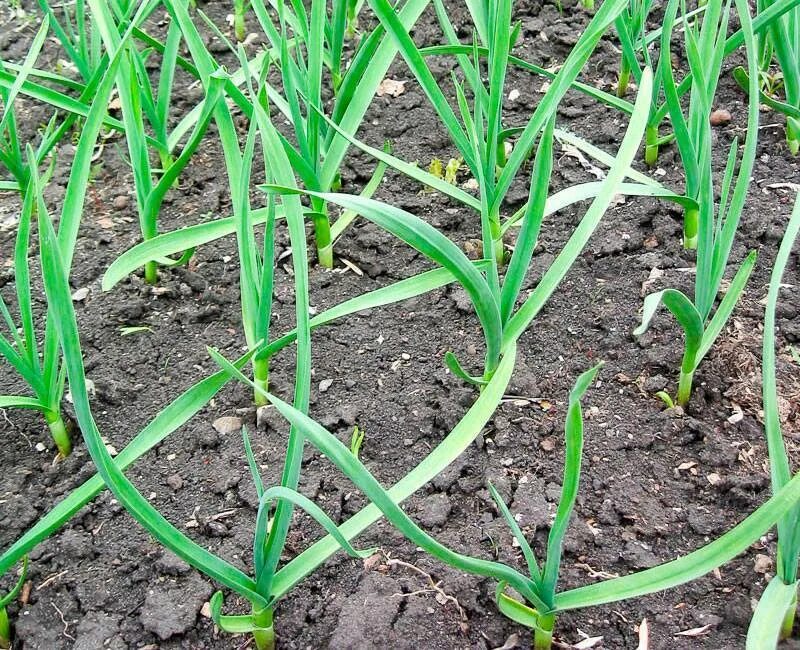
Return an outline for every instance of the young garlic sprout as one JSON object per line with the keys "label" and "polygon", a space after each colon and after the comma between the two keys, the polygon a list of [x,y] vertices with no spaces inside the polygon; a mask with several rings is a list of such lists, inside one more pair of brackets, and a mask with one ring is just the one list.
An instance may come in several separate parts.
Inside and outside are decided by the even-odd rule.
{"label": "young garlic sprout", "polygon": [[[727,322],[744,288],[756,262],[756,254],[753,250],[742,263],[715,310],[715,305],[744,206],[755,158],[758,133],[759,108],[757,92],[752,92],[749,99],[747,129],[742,156],[737,169],[738,139],[733,140],[721,182],[719,206],[715,205],[712,135],[709,120],[713,95],[700,77],[708,66],[707,58],[699,56],[702,50],[710,57],[712,70],[720,67],[728,19],[727,2],[723,11],[722,0],[709,0],[699,35],[691,27],[686,30],[687,51],[699,89],[692,91],[688,119],[684,116],[670,67],[664,67],[664,86],[678,146],[687,171],[687,190],[697,199],[698,209],[686,211],[684,227],[685,242],[696,242],[697,264],[693,299],[677,289],[668,289],[646,296],[643,309],[642,324],[633,332],[636,337],[644,333],[661,303],[672,313],[684,331],[685,341],[676,402],[683,407],[690,399],[694,373]],[[752,87],[755,91],[757,62],[753,29],[746,3],[737,0],[736,7],[744,36]],[[669,53],[669,36],[679,0],[670,0],[666,13],[662,51]]]}
{"label": "young garlic sprout", "polygon": [[[793,629],[797,607],[798,581],[798,563],[800,559],[800,509],[795,507],[777,522],[778,544],[776,574],[770,581],[760,599],[748,630],[746,650],[759,650],[776,647],[778,642],[791,636]],[[771,275],[765,314],[762,359],[762,383],[764,422],[773,493],[778,493],[791,479],[790,463],[781,429],[777,390],[775,340],[776,310],[783,275],[800,229],[800,194],[798,194],[792,214],[783,237]]]}

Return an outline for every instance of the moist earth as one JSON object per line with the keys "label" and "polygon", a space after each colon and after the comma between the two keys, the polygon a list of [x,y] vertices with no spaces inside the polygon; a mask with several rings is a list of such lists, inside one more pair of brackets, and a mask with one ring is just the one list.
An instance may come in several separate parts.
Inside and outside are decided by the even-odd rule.
{"label": "moist earth", "polygon": [[[762,110],[757,162],[728,277],[751,248],[759,251],[759,262],[736,312],[696,375],[696,390],[687,410],[667,409],[654,393],[675,388],[682,347],[680,329],[662,312],[644,337],[632,337],[644,294],[669,286],[692,290],[694,255],[681,249],[681,211],[652,199],[630,198],[614,205],[563,282],[519,343],[520,354],[508,395],[473,446],[404,505],[408,513],[442,542],[459,551],[522,565],[521,554],[486,490],[492,481],[541,555],[560,492],[563,464],[563,422],[568,393],[577,375],[601,360],[606,364],[584,400],[585,442],[581,488],[566,542],[559,588],[567,589],[654,566],[704,545],[742,520],[770,495],[760,404],[760,352],[763,309],[770,269],[800,181],[797,164],[783,145],[783,117]],[[139,240],[133,183],[122,138],[112,134],[105,141],[92,175],[71,278],[72,287],[89,291],[76,305],[95,418],[109,445],[119,450],[171,400],[216,369],[205,348],[214,345],[231,359],[246,345],[241,329],[235,240],[231,237],[199,249],[187,268],[162,270],[156,288],[134,275],[106,294],[99,287],[107,265]],[[449,349],[475,371],[482,363],[480,328],[463,291],[447,287],[403,303],[362,312],[314,332],[311,415],[346,442],[355,426],[367,432],[360,458],[385,486],[401,478],[454,427],[478,395],[447,372],[442,358]],[[217,586],[155,543],[106,491],[33,552],[23,600],[10,606],[18,649],[242,648],[247,640],[215,631],[206,604]],[[383,522],[358,537],[357,546],[381,549],[365,562],[337,553],[287,596],[275,613],[281,648],[510,648],[530,644],[529,634],[496,611],[493,581],[461,573],[425,556]],[[248,570],[257,502],[237,429],[247,425],[266,484],[279,480],[288,426],[269,408],[258,423],[248,390],[231,384],[194,418],[126,472],[137,487],[167,518],[199,543]],[[648,620],[650,649],[742,648],[752,608],[774,571],[775,539],[771,532],[741,556],[697,581],[648,597],[562,614],[555,635],[562,646],[636,648],[642,619]],[[70,457],[59,464],[42,420],[35,413],[0,411],[4,470],[0,477],[0,547],[5,548],[94,470],[81,440]],[[334,271],[311,267],[311,303],[315,312],[431,267],[421,255],[365,221],[357,221],[337,243]],[[388,77],[406,81],[403,95],[375,98],[359,134],[375,147],[390,139],[397,156],[423,165],[457,155],[405,64],[398,60]],[[158,227],[164,231],[232,213],[222,158],[213,129],[166,202]],[[589,18],[581,7],[523,0],[514,6],[523,31],[517,54],[546,67],[561,63]],[[424,218],[469,251],[481,236],[477,216],[389,171],[376,196]],[[786,347],[800,341],[797,257],[791,256],[778,312],[779,384],[784,431],[791,456],[797,458],[797,415],[800,374]],[[300,489],[340,523],[364,506],[366,500],[317,451],[306,448]],[[628,122],[623,116],[577,93],[569,93],[559,108],[558,125],[614,153]],[[579,203],[546,219],[525,288],[532,289],[588,207]],[[727,63],[716,105],[734,118],[715,129],[715,159],[721,172],[730,142],[745,134],[746,101],[729,75],[736,58]],[[38,25],[35,2],[25,1],[26,17],[3,8],[0,47],[2,59],[20,61]],[[279,231],[273,328],[276,335],[292,328],[294,307],[287,235]],[[0,292],[13,297],[12,255],[19,201],[9,193],[0,197]],[[524,123],[544,91],[542,78],[511,71],[506,87],[520,92],[508,105],[507,126]],[[612,91],[619,55],[613,35],[605,37],[584,71],[583,81]],[[551,191],[596,178],[594,169],[567,149],[557,150]],[[59,211],[74,149],[64,141],[45,197],[53,214]],[[323,533],[310,518],[297,512],[284,559],[295,556]],[[272,360],[271,389],[290,399],[295,359],[289,348]],[[352,152],[342,172],[344,191],[358,191],[375,167],[367,157]],[[651,173],[666,186],[681,189],[678,152],[668,145]],[[180,117],[199,101],[201,90],[181,71],[176,81],[174,116]],[[18,119],[30,138],[50,114],[32,100],[19,99]],[[440,36],[431,9],[413,31],[418,44],[434,44]],[[446,3],[461,37],[470,35],[468,14],[460,3]],[[527,198],[526,169],[508,196],[507,215]],[[222,25],[230,5],[213,1],[200,7]],[[432,68],[447,91],[451,60],[435,59]],[[2,370],[0,393],[23,389],[12,372]],[[210,35],[209,48],[232,69],[236,60]],[[49,42],[38,65],[54,65],[63,54]],[[245,603],[227,593],[226,610],[245,613]],[[148,25],[155,34],[165,29],[162,12]],[[148,328],[123,337],[121,327]]]}

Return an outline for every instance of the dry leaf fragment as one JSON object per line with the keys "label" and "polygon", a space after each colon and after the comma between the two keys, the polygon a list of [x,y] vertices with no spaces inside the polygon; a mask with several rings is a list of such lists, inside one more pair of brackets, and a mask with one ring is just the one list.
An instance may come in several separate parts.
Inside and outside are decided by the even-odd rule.
{"label": "dry leaf fragment", "polygon": [[83,287],[76,290],[72,295],[72,301],[76,302],[84,301],[89,294],[89,287]]}
{"label": "dry leaf fragment", "polygon": [[503,645],[493,649],[494,650],[512,650],[516,648],[520,647],[519,638],[518,634],[514,633],[508,637]]}
{"label": "dry leaf fragment", "polygon": [[694,637],[702,636],[706,634],[711,630],[712,626],[710,623],[701,627],[694,628],[687,630],[675,633],[675,636],[679,636]]}
{"label": "dry leaf fragment", "polygon": [[229,434],[240,433],[242,426],[242,422],[241,418],[233,416],[222,416],[213,421],[212,426],[217,432],[224,435]]}
{"label": "dry leaf fragment", "polygon": [[588,650],[592,648],[597,647],[603,640],[603,636],[599,636],[595,637],[589,637],[573,645],[572,647],[577,650]]}
{"label": "dry leaf fragment", "polygon": [[773,189],[788,189],[792,191],[796,192],[800,191],[800,184],[792,183],[774,183],[765,186],[768,188]]}
{"label": "dry leaf fragment", "polygon": [[650,292],[650,288],[653,283],[664,275],[664,271],[654,266],[650,271],[648,279],[642,283],[641,288],[641,296],[645,296]]}
{"label": "dry leaf fragment", "polygon": [[649,626],[648,622],[646,618],[644,618],[639,626],[638,631],[639,643],[636,650],[649,650]]}
{"label": "dry leaf fragment", "polygon": [[385,96],[397,97],[401,95],[405,92],[405,87],[406,81],[402,81],[386,78],[379,84],[376,94],[380,97]]}
{"label": "dry leaf fragment", "polygon": [[344,258],[339,257],[343,264],[359,276],[363,276],[363,271],[356,265],[352,262]]}
{"label": "dry leaf fragment", "polygon": [[734,403],[733,402],[732,406],[733,414],[726,419],[731,424],[736,424],[743,419],[743,412],[741,408],[738,404]]}
{"label": "dry leaf fragment", "polygon": [[562,143],[562,152],[567,156],[576,159],[584,170],[595,176],[599,180],[603,180],[606,175],[604,171],[589,162],[589,161],[577,147],[568,143]]}

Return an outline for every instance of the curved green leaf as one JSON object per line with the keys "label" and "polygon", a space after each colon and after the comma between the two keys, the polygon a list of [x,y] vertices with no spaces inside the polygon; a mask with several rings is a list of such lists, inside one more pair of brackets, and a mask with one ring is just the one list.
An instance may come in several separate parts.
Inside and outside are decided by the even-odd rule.
{"label": "curved green leaf", "polygon": [[[488,482],[487,487],[500,513],[507,524],[522,550],[529,572],[530,577],[537,585],[537,589],[541,589],[541,573],[534,553],[524,534],[519,525],[501,496],[491,482]],[[502,583],[498,585],[498,592],[502,592],[503,588]]]}
{"label": "curved green leaf", "polygon": [[[283,486],[273,486],[265,491],[260,499],[256,526],[257,530],[267,531],[269,520],[269,504],[273,501],[283,499],[302,509],[329,533],[351,557],[360,558],[365,558],[375,553],[376,549],[372,548],[358,551],[342,536],[333,520],[312,500],[293,489]],[[254,563],[257,572],[264,565],[264,544],[254,544]],[[219,363],[219,359],[225,359],[214,350],[208,350],[212,357]]]}
{"label": "curved green leaf", "polygon": [[[542,277],[537,286],[507,324],[503,335],[504,345],[521,336],[542,308],[576,260],[611,204],[638,150],[648,120],[653,79],[648,67],[643,73],[632,117],[614,163],[596,196],[580,223],[554,261]],[[604,3],[603,9],[611,3]]]}
{"label": "curved green leaf", "polygon": [[557,594],[555,601],[555,611],[562,611],[606,604],[665,590],[698,578],[727,562],[746,550],[755,542],[784,515],[797,505],[800,495],[800,473],[782,489],[735,527],[709,544],[687,555],[655,567],[626,576],[600,582]]}
{"label": "curved green leaf", "polygon": [[[371,291],[338,304],[312,318],[310,324],[312,330],[338,319],[361,311],[391,304],[413,297],[418,296],[456,281],[455,277],[448,269],[440,268],[418,274],[384,287]],[[292,330],[266,346],[255,355],[257,359],[270,357],[296,340],[296,330]],[[484,260],[473,262],[477,269],[482,270],[490,264]]]}
{"label": "curved green leaf", "polygon": [[217,627],[226,632],[232,634],[250,634],[259,630],[266,630],[272,628],[263,628],[257,624],[253,615],[222,615],[221,610],[223,603],[223,595],[221,591],[215,592],[210,601],[211,618]]}
{"label": "curved green leaf", "polygon": [[[413,522],[396,502],[388,491],[384,489],[357,457],[340,441],[323,427],[303,413],[289,404],[268,393],[264,393],[267,398],[289,422],[300,430],[307,439],[333,462],[370,500],[399,531],[411,541],[439,559],[462,570],[508,582],[531,602],[537,604],[541,603],[535,591],[532,581],[515,570],[505,565],[456,553],[436,540]],[[240,381],[256,389],[255,384],[217,354],[214,359]]]}
{"label": "curved green leaf", "polygon": [[190,539],[164,518],[138,491],[114,462],[109,453],[94,422],[90,407],[77,324],[65,269],[52,224],[41,212],[39,222],[43,275],[48,304],[54,315],[54,319],[63,353],[77,420],[84,437],[87,448],[105,483],[132,516],[163,545],[193,566],[255,603],[263,607],[267,603],[255,589],[255,582],[231,564],[211,553]]}
{"label": "curved green leaf", "polygon": [[497,586],[495,592],[495,600],[498,608],[502,614],[511,620],[529,629],[535,629],[538,627],[539,613],[536,609],[530,607],[514,598],[509,596],[504,593],[506,587],[508,586],[506,582],[500,581]]}
{"label": "curved green leaf", "polygon": [[775,650],[779,641],[784,620],[791,607],[797,607],[797,599],[798,581],[787,585],[780,577],[775,576],[771,580],[758,602],[755,612],[748,628],[746,642],[746,650]]}
{"label": "curved green leaf", "polygon": [[299,190],[272,185],[260,186],[266,189],[286,193],[304,193],[353,211],[391,233],[436,263],[450,270],[470,296],[483,329],[487,344],[487,367],[491,372],[500,356],[500,345],[502,329],[498,305],[485,280],[466,256],[457,246],[438,230],[418,217],[402,209],[367,198],[337,193],[326,193]]}
{"label": "curved green leaf", "polygon": [[43,412],[50,410],[48,406],[37,399],[21,396],[12,396],[0,395],[0,409],[11,408],[22,408],[42,411]]}
{"label": "curved green leaf", "polygon": [[[800,108],[795,107],[790,104],[775,99],[762,91],[759,91],[759,101],[775,111],[782,113],[782,114],[800,119]],[[742,66],[737,66],[733,72],[733,76],[738,85],[746,92],[749,92],[750,80],[749,76]]]}
{"label": "curved green leaf", "polygon": [[[764,412],[764,423],[770,466],[772,489],[774,493],[788,482],[791,476],[789,460],[781,429],[777,387],[775,340],[776,310],[780,292],[781,282],[796,239],[800,230],[800,192],[778,251],[771,275],[765,312],[762,354],[762,396]],[[778,523],[778,561],[777,574],[786,582],[793,582],[796,578],[800,545],[798,541],[798,521],[800,521],[800,506]]]}
{"label": "curved green leaf", "polygon": [[583,421],[581,400],[602,366],[602,362],[581,374],[570,392],[565,424],[565,439],[566,447],[562,486],[555,519],[549,533],[547,547],[547,554],[542,572],[542,597],[548,605],[552,605],[558,578],[562,554],[563,541],[574,507],[579,487],[583,441]]}
{"label": "curved green leaf", "polygon": [[464,370],[454,353],[448,350],[445,354],[445,361],[446,365],[452,374],[467,383],[474,385],[481,386],[486,385],[487,381],[481,378],[472,376]]}
{"label": "curved green leaf", "polygon": [[[203,245],[234,233],[236,229],[236,217],[226,217],[160,234],[129,249],[116,258],[105,272],[102,279],[102,290],[107,291],[147,262],[168,257]],[[252,224],[264,224],[269,217],[266,207],[251,211]]]}
{"label": "curved green leaf", "polygon": [[690,373],[694,371],[698,364],[697,353],[702,342],[704,327],[701,316],[689,298],[681,292],[675,289],[666,289],[647,296],[644,301],[641,325],[633,331],[633,336],[640,336],[647,330],[658,308],[662,303],[671,312],[683,329],[685,334],[685,352],[682,368],[684,372]]}
{"label": "curved green leaf", "polygon": [[757,254],[755,250],[750,252],[738,270],[723,298],[705,329],[700,346],[697,353],[697,365],[703,359],[721,332],[731,315],[741,295],[757,261]]}
{"label": "curved green leaf", "polygon": [[9,604],[14,601],[24,585],[27,576],[28,564],[28,557],[26,554],[23,558],[23,562],[21,570],[20,576],[14,586],[10,591],[10,592],[0,599],[0,610],[4,609]]}
{"label": "curved green leaf", "polygon": [[[475,439],[492,416],[503,397],[512,373],[516,356],[516,345],[512,342],[506,349],[500,364],[489,382],[481,392],[478,399],[444,440],[407,475],[386,492],[395,503],[400,503],[430,481],[459,456]],[[272,594],[276,598],[280,598],[291,590],[300,581],[339,549],[338,543],[329,536],[314,544],[276,573]],[[341,533],[348,539],[352,539],[373,523],[382,517],[382,511],[374,504],[370,504],[354,515],[339,527]]]}

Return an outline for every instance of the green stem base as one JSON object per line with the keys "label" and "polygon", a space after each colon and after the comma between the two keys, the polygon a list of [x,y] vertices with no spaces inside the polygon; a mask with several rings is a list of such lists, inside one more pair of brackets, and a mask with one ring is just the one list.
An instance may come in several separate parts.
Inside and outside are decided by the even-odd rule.
{"label": "green stem base", "polygon": [[786,132],[787,145],[792,155],[797,155],[800,151],[800,120],[790,116],[787,117]]}
{"label": "green stem base", "polygon": [[254,622],[261,628],[253,632],[253,636],[257,650],[275,650],[276,645],[275,642],[276,639],[273,624],[273,614],[271,609],[265,609],[258,611],[253,611]]}
{"label": "green stem base", "polygon": [[332,246],[327,246],[318,250],[318,260],[321,267],[328,269],[333,269],[334,265]]}
{"label": "green stem base", "polygon": [[534,650],[550,650],[552,647],[552,636],[554,625],[555,617],[552,613],[547,615],[541,615],[538,620],[538,626],[534,630],[534,641],[533,646]]}
{"label": "green stem base", "polygon": [[9,618],[6,608],[0,608],[0,649],[5,650],[11,647],[11,634]]}
{"label": "green stem base", "polygon": [[505,253],[504,244],[502,238],[494,240],[494,250],[495,258],[497,261],[498,266],[503,266],[505,263]]}
{"label": "green stem base", "polygon": [[144,272],[144,277],[147,284],[153,285],[157,284],[158,279],[157,266],[158,268],[157,262],[153,261],[145,263]]}
{"label": "green stem base", "polygon": [[617,90],[616,94],[619,98],[623,98],[626,96],[628,89],[630,77],[630,70],[627,66],[621,65],[618,79]]}
{"label": "green stem base", "polygon": [[656,165],[659,151],[658,136],[658,125],[654,126],[647,126],[645,134],[645,161],[648,166],[652,167]]}
{"label": "green stem base", "polygon": [[60,457],[65,458],[70,454],[72,448],[70,436],[65,423],[59,412],[50,412],[45,414],[45,418],[47,422],[53,439],[58,449]]}
{"label": "green stem base", "polygon": [[685,250],[693,250],[697,248],[699,223],[699,210],[694,208],[689,208],[685,210],[684,217],[683,242]]}
{"label": "green stem base", "polygon": [[319,265],[324,268],[333,269],[333,244],[332,240],[330,219],[327,213],[327,208],[324,206],[315,206],[316,213],[312,217],[317,253]]}
{"label": "green stem base", "polygon": [[688,373],[687,373],[682,370],[680,375],[677,398],[677,403],[682,407],[689,403],[691,395],[693,378],[693,371]]}
{"label": "green stem base", "polygon": [[256,387],[254,391],[254,402],[257,407],[264,406],[269,402],[260,389],[267,392],[268,386],[269,364],[269,359],[257,359],[253,361],[254,375],[254,383]]}
{"label": "green stem base", "polygon": [[243,42],[245,39],[245,24],[244,15],[237,12],[234,17],[234,33],[235,37],[238,42]]}
{"label": "green stem base", "polygon": [[797,597],[796,594],[792,604],[786,614],[781,626],[780,635],[780,640],[784,640],[790,638],[792,634],[797,608]]}

